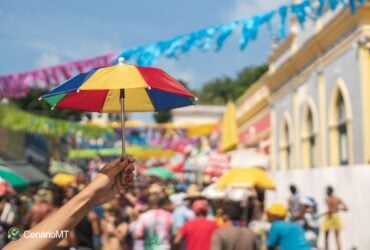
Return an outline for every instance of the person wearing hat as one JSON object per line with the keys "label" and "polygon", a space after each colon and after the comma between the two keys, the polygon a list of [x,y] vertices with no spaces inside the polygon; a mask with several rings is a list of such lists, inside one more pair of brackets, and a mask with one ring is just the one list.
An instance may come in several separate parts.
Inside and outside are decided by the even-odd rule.
{"label": "person wearing hat", "polygon": [[192,209],[196,215],[196,218],[185,223],[177,235],[175,239],[175,244],[179,245],[182,239],[186,239],[185,240],[186,249],[193,250],[201,250],[210,249],[212,235],[218,228],[217,224],[213,221],[206,219],[208,208],[208,204],[206,200],[195,200],[192,205]]}
{"label": "person wearing hat", "polygon": [[235,214],[234,203],[232,202],[227,202],[223,205],[222,212],[223,223],[224,221],[223,227],[219,229],[213,234],[211,244],[211,250],[237,250],[241,249],[246,250],[259,250],[260,246],[259,241],[257,235],[252,232],[249,228],[235,226],[232,222],[240,219],[240,214]]}
{"label": "person wearing hat", "polygon": [[[176,193],[171,195],[169,198],[174,207],[174,209],[172,213],[173,217],[173,225],[175,232],[179,232],[184,224],[188,221],[193,219],[195,218],[195,214],[191,208],[190,207],[190,202],[189,200],[185,200],[186,194],[181,192],[180,193]],[[179,250],[184,250],[185,248],[185,241],[183,240],[179,246]]]}
{"label": "person wearing hat", "polygon": [[282,250],[310,250],[309,246],[304,236],[304,232],[301,226],[296,223],[288,221],[285,221],[288,211],[287,207],[282,204],[278,203],[274,203],[268,207],[267,212],[266,210],[268,220],[271,224],[271,228],[268,235],[267,244],[269,250],[279,249]]}
{"label": "person wearing hat", "polygon": [[317,249],[317,241],[319,234],[319,221],[318,223],[319,216],[317,213],[317,204],[315,200],[311,197],[301,197],[299,203],[300,201],[300,211],[298,215],[297,213],[296,223],[300,224],[303,228],[305,233],[305,237],[312,249]]}

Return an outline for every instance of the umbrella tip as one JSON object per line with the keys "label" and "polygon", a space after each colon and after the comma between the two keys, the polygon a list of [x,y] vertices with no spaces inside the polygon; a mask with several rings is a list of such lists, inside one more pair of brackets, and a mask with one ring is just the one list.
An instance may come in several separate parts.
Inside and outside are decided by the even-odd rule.
{"label": "umbrella tip", "polygon": [[124,64],[125,60],[124,57],[119,57],[118,60],[119,64]]}

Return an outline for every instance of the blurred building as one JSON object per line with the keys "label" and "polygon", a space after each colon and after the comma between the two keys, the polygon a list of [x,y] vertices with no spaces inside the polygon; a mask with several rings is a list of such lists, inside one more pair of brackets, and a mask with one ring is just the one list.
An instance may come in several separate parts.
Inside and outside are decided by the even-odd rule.
{"label": "blurred building", "polygon": [[269,101],[270,91],[264,82],[263,77],[252,86],[238,101],[237,117],[239,140],[240,145],[245,148],[252,148],[257,149],[258,152],[269,155],[271,140],[270,142],[271,130],[271,122]]}
{"label": "blurred building", "polygon": [[225,107],[221,105],[197,105],[195,106],[190,106],[182,108],[172,110],[172,122],[176,124],[192,124],[217,123],[221,119],[223,114],[225,110]]}
{"label": "blurred building", "polygon": [[329,165],[334,166],[370,163],[370,118],[368,114],[370,105],[370,7],[368,3],[355,14],[351,14],[349,9],[339,10],[335,12],[326,14],[315,22],[307,22],[306,26],[302,28],[292,20],[293,26],[290,35],[273,50],[269,58],[269,71],[256,82],[238,101],[238,116],[240,139],[245,146],[254,145],[260,148],[266,143],[271,146],[269,150],[273,169],[310,168]]}

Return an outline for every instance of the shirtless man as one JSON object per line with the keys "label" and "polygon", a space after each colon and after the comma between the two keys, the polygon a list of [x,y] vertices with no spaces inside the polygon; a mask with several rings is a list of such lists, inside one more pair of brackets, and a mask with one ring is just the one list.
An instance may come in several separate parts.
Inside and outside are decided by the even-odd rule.
{"label": "shirtless man", "polygon": [[28,223],[28,228],[31,228],[40,222],[47,217],[47,215],[51,213],[54,209],[53,204],[53,197],[51,191],[43,189],[39,189],[34,197],[34,202],[27,216],[29,224]]}
{"label": "shirtless man", "polygon": [[328,210],[324,218],[323,225],[323,229],[325,233],[325,249],[328,250],[329,248],[329,244],[328,240],[329,234],[330,231],[334,231],[335,233],[337,248],[339,250],[341,249],[340,238],[340,231],[342,228],[342,224],[340,218],[338,214],[339,211],[348,211],[348,208],[340,198],[334,195],[334,191],[333,187],[329,186],[328,186],[326,190],[327,195],[326,202],[328,209]]}

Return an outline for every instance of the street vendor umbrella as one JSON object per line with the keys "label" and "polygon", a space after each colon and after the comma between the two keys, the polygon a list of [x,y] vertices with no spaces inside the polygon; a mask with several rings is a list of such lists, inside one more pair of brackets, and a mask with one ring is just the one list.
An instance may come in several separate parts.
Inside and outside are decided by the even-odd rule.
{"label": "street vendor umbrella", "polygon": [[20,192],[25,190],[30,185],[28,181],[23,177],[10,170],[9,168],[3,167],[0,166],[0,177],[8,182],[15,190]]}
{"label": "street vendor umbrella", "polygon": [[70,174],[64,173],[59,173],[55,175],[54,175],[52,179],[52,182],[57,185],[60,186],[66,186],[74,182],[76,178],[75,177],[75,176]]}
{"label": "street vendor umbrella", "polygon": [[162,179],[171,179],[175,178],[175,174],[171,171],[165,168],[161,167],[154,167],[149,169],[144,172],[144,175],[151,176],[156,176]]}
{"label": "street vendor umbrella", "polygon": [[235,168],[230,170],[218,179],[217,184],[217,188],[223,189],[229,187],[255,187],[263,189],[275,189],[275,184],[266,173],[264,170],[257,168]]}
{"label": "street vendor umbrella", "polygon": [[16,192],[10,184],[4,179],[0,177],[0,197],[3,197],[8,194],[16,194]]}
{"label": "street vendor umbrella", "polygon": [[111,113],[121,112],[122,142],[122,155],[125,155],[125,137],[124,112],[153,112],[172,109],[192,105],[195,103],[195,97],[180,83],[160,69],[148,67],[142,67],[126,64],[124,63],[124,59],[120,58],[117,65],[93,69],[86,73],[82,73],[60,85],[41,97],[54,108],[78,110],[81,111]]}

